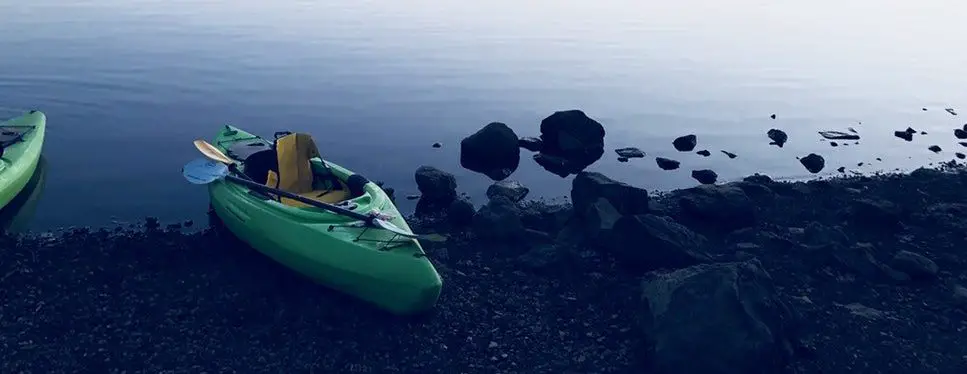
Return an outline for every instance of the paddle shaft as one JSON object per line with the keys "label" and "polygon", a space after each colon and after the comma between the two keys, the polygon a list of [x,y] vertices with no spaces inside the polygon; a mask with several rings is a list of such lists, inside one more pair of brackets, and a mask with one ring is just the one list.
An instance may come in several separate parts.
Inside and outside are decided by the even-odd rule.
{"label": "paddle shaft", "polygon": [[369,216],[330,204],[314,200],[292,193],[267,186],[231,175],[226,175],[225,179],[244,185],[249,188],[262,191],[267,192],[291,199],[326,210],[360,220],[371,224],[374,217]]}

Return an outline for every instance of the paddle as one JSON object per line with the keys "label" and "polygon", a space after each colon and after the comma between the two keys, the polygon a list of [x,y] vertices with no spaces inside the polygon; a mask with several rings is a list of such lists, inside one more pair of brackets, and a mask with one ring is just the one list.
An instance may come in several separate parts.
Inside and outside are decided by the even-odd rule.
{"label": "paddle", "polygon": [[285,191],[274,188],[249,180],[236,177],[230,174],[228,165],[235,163],[218,150],[201,140],[196,140],[195,145],[210,159],[197,159],[190,162],[183,167],[183,176],[192,184],[206,184],[223,179],[243,185],[251,189],[273,194],[288,198],[338,214],[359,220],[367,225],[389,231],[408,238],[416,238],[434,241],[445,241],[444,237],[437,235],[421,235],[408,232],[386,220],[383,215],[376,213],[368,215],[330,204],[311,199]]}

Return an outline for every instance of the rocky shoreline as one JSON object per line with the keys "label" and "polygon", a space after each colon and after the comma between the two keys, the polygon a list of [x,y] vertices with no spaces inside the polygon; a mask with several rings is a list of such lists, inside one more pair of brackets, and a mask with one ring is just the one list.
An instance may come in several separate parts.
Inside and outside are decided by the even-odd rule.
{"label": "rocky shoreline", "polygon": [[[7,372],[216,372],[273,371],[429,373],[444,372],[528,373],[630,373],[634,372],[777,373],[861,372],[866,373],[955,373],[967,368],[967,346],[960,344],[967,335],[967,225],[967,170],[950,164],[942,170],[920,169],[912,173],[798,182],[776,182],[759,174],[738,182],[653,194],[596,173],[581,172],[574,178],[570,204],[554,204],[524,199],[519,185],[509,182],[496,183],[489,201],[476,211],[459,203],[411,218],[416,231],[446,233],[448,242],[424,244],[444,279],[445,289],[436,309],[423,317],[394,317],[308,282],[237,241],[216,223],[195,234],[150,222],[138,230],[75,229],[60,235],[3,236],[0,242],[0,357]],[[451,186],[445,172],[423,168],[421,173],[440,173],[420,187]]]}

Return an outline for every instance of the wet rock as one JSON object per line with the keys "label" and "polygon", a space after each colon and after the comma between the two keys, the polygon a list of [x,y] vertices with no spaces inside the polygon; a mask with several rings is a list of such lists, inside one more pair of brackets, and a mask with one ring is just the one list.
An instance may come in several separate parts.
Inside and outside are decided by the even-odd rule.
{"label": "wet rock", "polygon": [[624,148],[619,148],[614,150],[620,157],[627,158],[643,158],[645,155],[645,153],[639,149],[634,147],[628,147]]}
{"label": "wet rock", "polygon": [[659,168],[663,170],[672,170],[680,168],[680,162],[678,161],[660,157],[656,157],[656,162]]}
{"label": "wet rock", "polygon": [[927,148],[929,150],[935,153],[939,153],[943,150],[937,145],[933,145]]}
{"label": "wet rock", "polygon": [[845,173],[846,168],[841,166],[842,167],[837,168],[837,171],[841,173]]}
{"label": "wet rock", "polygon": [[819,133],[823,138],[833,140],[859,140],[860,136],[859,135],[847,133],[839,131],[820,131]]}
{"label": "wet rock", "polygon": [[768,144],[777,146],[782,148],[784,144],[788,141],[788,135],[784,131],[777,129],[771,129],[767,131],[767,136],[773,141]]}
{"label": "wet rock", "polygon": [[963,129],[955,129],[954,132],[955,137],[958,139],[967,139],[967,131],[966,131]]}
{"label": "wet rock", "polygon": [[776,114],[773,114],[769,117],[771,117],[771,119],[776,119]]}
{"label": "wet rock", "polygon": [[432,144],[432,148],[441,148],[442,146],[442,144],[438,142]]}
{"label": "wet rock", "polygon": [[604,154],[604,142],[605,130],[601,124],[587,116],[583,111],[578,110],[556,111],[543,120],[540,126],[543,145],[541,152],[549,156],[553,156],[566,160],[562,165],[568,173],[573,174],[577,173],[598,160]]}
{"label": "wet rock", "polygon": [[912,141],[913,137],[913,133],[908,132],[904,131],[894,131],[894,136],[902,139],[908,141]]}
{"label": "wet rock", "polygon": [[899,224],[901,211],[900,208],[890,201],[864,198],[853,201],[850,207],[850,214],[854,222],[864,225],[874,225],[872,226],[884,225],[887,227],[894,227]]}
{"label": "wet rock", "polygon": [[543,146],[543,142],[540,138],[532,137],[523,137],[518,139],[518,146],[527,150],[534,152],[540,152]]}
{"label": "wet rock", "polygon": [[695,153],[697,154],[705,157],[709,157],[711,155],[710,151],[706,150],[702,150]]}
{"label": "wet rock", "polygon": [[967,147],[967,142],[960,142],[957,144],[960,144],[962,146]]}
{"label": "wet rock", "polygon": [[572,180],[571,199],[576,214],[581,214],[586,211],[591,204],[599,198],[603,198],[607,200],[623,215],[643,214],[649,212],[649,198],[647,190],[616,181],[602,174],[595,172],[581,172]]}
{"label": "wet rock", "polygon": [[629,160],[628,158],[624,157],[619,157],[616,159],[620,162],[628,162]]}
{"label": "wet rock", "polygon": [[710,262],[711,258],[703,251],[703,246],[706,240],[704,237],[675,222],[670,217],[661,217],[649,214],[621,216],[613,225],[614,240],[611,250],[616,259],[623,267],[638,272],[644,272],[656,269],[665,268],[677,269],[701,263]]}
{"label": "wet rock", "polygon": [[809,172],[814,174],[820,172],[825,166],[825,161],[823,157],[818,155],[814,153],[810,153],[810,154],[800,159],[800,162]]}
{"label": "wet rock", "polygon": [[673,145],[675,149],[681,152],[690,152],[696,147],[697,143],[697,136],[692,134],[676,138],[673,142]]}
{"label": "wet rock", "polygon": [[921,280],[928,279],[934,279],[937,275],[939,269],[936,263],[928,258],[920,254],[904,250],[897,253],[894,257],[891,263],[891,267],[896,270],[904,273],[908,275],[913,279]]}
{"label": "wet rock", "polygon": [[524,199],[529,194],[529,189],[517,181],[513,180],[503,180],[495,183],[488,187],[486,194],[489,199],[493,199],[497,196],[503,196],[516,203]]}
{"label": "wet rock", "polygon": [[451,174],[443,171],[431,166],[420,166],[415,173],[415,181],[422,196],[420,200],[424,200],[428,203],[433,203],[447,205],[456,197],[456,184],[455,177]]}
{"label": "wet rock", "polygon": [[682,195],[678,198],[678,202],[683,214],[688,218],[699,221],[703,224],[734,229],[744,227],[751,226],[755,221],[754,205],[747,195],[741,188],[730,185],[719,186],[704,185],[681,191]]}
{"label": "wet rock", "polygon": [[546,170],[563,178],[569,176],[572,170],[579,168],[566,159],[557,156],[553,156],[542,153],[538,153],[533,156],[534,161]]}
{"label": "wet rock", "polygon": [[773,179],[767,175],[759,174],[758,173],[744,178],[743,177],[743,181],[765,185],[769,185],[774,183]]}
{"label": "wet rock", "polygon": [[737,155],[733,153],[723,150],[721,150],[721,152],[731,159],[733,159],[737,157]]}
{"label": "wet rock", "polygon": [[716,183],[717,179],[717,173],[711,170],[707,169],[701,169],[699,170],[693,170],[691,173],[692,178],[702,184],[708,185]]}
{"label": "wet rock", "polygon": [[493,122],[488,124],[481,129],[461,141],[460,163],[463,168],[483,174],[496,181],[502,180],[508,177],[518,168],[520,160],[520,149],[518,145],[518,138],[515,132],[505,124],[498,122]]}
{"label": "wet rock", "polygon": [[710,374],[777,373],[784,372],[793,355],[791,348],[798,339],[794,332],[800,317],[778,296],[770,275],[762,267],[757,259],[742,262],[699,265],[666,273],[651,273],[643,282],[643,308],[641,321],[651,366],[647,372],[664,373],[701,373]]}
{"label": "wet rock", "polygon": [[963,154],[964,153],[957,152],[956,154],[955,152],[955,157],[957,157],[959,159],[963,159],[967,158],[967,155]]}
{"label": "wet rock", "polygon": [[521,217],[521,210],[515,203],[504,197],[498,197],[489,201],[479,209],[473,219],[473,230],[477,237],[484,240],[495,241],[508,241],[520,239],[524,236],[525,231]]}
{"label": "wet rock", "polygon": [[476,212],[473,204],[466,199],[458,198],[451,203],[447,209],[447,219],[450,224],[459,227],[467,226],[473,223],[473,220]]}
{"label": "wet rock", "polygon": [[952,115],[957,115],[957,114],[953,108],[945,108],[945,112],[946,111]]}
{"label": "wet rock", "polygon": [[830,142],[830,145],[833,147],[837,147],[838,145],[838,143],[834,142]]}

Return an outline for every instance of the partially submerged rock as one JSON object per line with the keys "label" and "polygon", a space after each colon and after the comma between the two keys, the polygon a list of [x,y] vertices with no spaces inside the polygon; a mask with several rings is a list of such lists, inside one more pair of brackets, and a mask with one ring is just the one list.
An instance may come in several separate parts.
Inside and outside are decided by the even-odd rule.
{"label": "partially submerged rock", "polygon": [[927,149],[935,153],[939,153],[943,150],[937,145],[932,145]]}
{"label": "partially submerged rock", "polygon": [[656,157],[656,162],[659,168],[663,170],[672,170],[680,168],[680,162],[675,160],[670,159],[661,157]]}
{"label": "partially submerged rock", "polygon": [[[541,152],[544,156],[542,161],[535,156],[535,160],[543,167],[556,174],[576,174],[600,159],[604,152],[604,141],[605,131],[602,125],[589,117],[581,110],[556,111],[542,121],[540,127],[543,144]],[[547,156],[552,156],[549,161]],[[548,168],[548,164],[553,170]]]}
{"label": "partially submerged rock", "polygon": [[456,197],[456,184],[455,177],[451,174],[431,166],[422,166],[417,169],[414,177],[418,188],[421,193],[421,199],[430,204],[446,206]]}
{"label": "partially submerged rock", "polygon": [[483,174],[496,181],[502,180],[508,177],[518,168],[520,159],[520,150],[516,133],[505,124],[498,122],[491,122],[475,133],[465,138],[461,142],[460,163],[463,168]]}
{"label": "partially submerged rock", "polygon": [[825,166],[825,161],[823,157],[818,155],[814,153],[810,153],[810,154],[800,159],[800,163],[811,173],[817,173],[821,171]]}
{"label": "partially submerged rock", "polygon": [[857,140],[861,139],[859,135],[838,131],[819,131],[819,133],[823,138],[833,140]]}
{"label": "partially submerged rock", "polygon": [[627,147],[623,148],[619,148],[614,151],[621,157],[626,158],[643,158],[645,155],[645,153],[639,149],[634,147]]}
{"label": "partially submerged rock", "polygon": [[706,150],[701,150],[695,153],[704,157],[708,157],[711,155],[710,151]]}
{"label": "partially submerged rock", "polygon": [[768,144],[777,146],[782,148],[784,144],[788,141],[788,135],[784,131],[777,129],[771,129],[767,131],[767,137],[773,141]]}
{"label": "partially submerged rock", "polygon": [[527,150],[534,152],[540,152],[543,146],[543,142],[540,138],[532,137],[523,137],[518,139],[518,146]]}
{"label": "partially submerged rock", "polygon": [[728,151],[722,150],[721,151],[721,152],[731,159],[733,159],[737,157],[738,156],[734,153]]}
{"label": "partially submerged rock", "polygon": [[913,133],[905,131],[894,131],[894,136],[902,139],[906,141],[912,141],[913,137]]}
{"label": "partially submerged rock", "polygon": [[673,141],[673,145],[676,150],[683,152],[690,152],[696,147],[697,143],[697,136],[693,134],[682,136],[677,138]]}
{"label": "partially submerged rock", "polygon": [[447,219],[450,224],[457,227],[462,227],[472,224],[475,213],[475,206],[469,201],[462,198],[458,198],[453,200],[447,209]]}
{"label": "partially submerged rock", "polygon": [[778,295],[771,277],[757,260],[741,262],[699,265],[666,273],[652,273],[643,283],[643,297],[642,326],[648,345],[651,368],[655,373],[692,373],[715,374],[784,373],[793,356],[792,348],[798,339],[794,332],[800,318]]}
{"label": "partially submerged rock", "polygon": [[954,130],[954,134],[957,139],[967,139],[967,131],[958,128]]}

